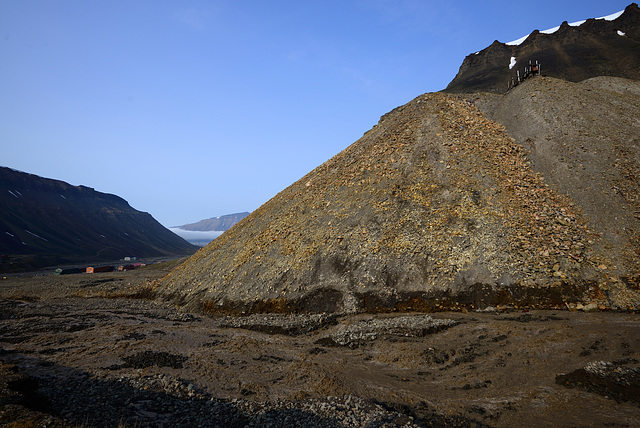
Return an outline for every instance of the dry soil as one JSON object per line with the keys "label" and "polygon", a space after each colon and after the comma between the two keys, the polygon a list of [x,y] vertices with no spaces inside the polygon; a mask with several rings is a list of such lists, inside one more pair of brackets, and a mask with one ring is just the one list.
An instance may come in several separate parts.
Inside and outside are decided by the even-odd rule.
{"label": "dry soil", "polygon": [[481,312],[461,312],[336,315],[253,315],[249,317],[209,317],[177,312],[174,308],[153,300],[144,292],[147,284],[163,275],[172,266],[161,264],[129,272],[7,278],[0,281],[0,353],[1,367],[0,424],[21,423],[27,426],[167,426],[200,424],[204,426],[255,426],[271,424],[279,426],[638,426],[640,422],[640,321],[638,314],[579,310],[525,311],[514,308],[487,308]]}

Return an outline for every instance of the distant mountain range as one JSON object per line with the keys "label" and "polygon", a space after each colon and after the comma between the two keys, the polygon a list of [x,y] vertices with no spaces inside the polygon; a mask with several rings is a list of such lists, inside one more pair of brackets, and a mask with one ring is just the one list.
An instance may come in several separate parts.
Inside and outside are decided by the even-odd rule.
{"label": "distant mountain range", "polygon": [[517,77],[518,71],[522,75],[529,62],[540,61],[542,75],[558,78],[572,82],[578,82],[592,77],[603,76],[621,77],[636,80],[640,79],[640,9],[636,3],[631,3],[623,13],[600,19],[588,19],[584,21],[570,24],[565,21],[558,27],[550,30],[534,31],[524,38],[513,42],[503,43],[497,41],[481,51],[470,55],[465,58],[457,74],[444,91],[452,93],[479,92],[503,93],[507,91],[509,82]]}
{"label": "distant mountain range", "polygon": [[181,226],[175,226],[178,228],[191,231],[225,231],[250,214],[249,212],[238,213],[225,215],[202,220],[195,223],[188,224]]}
{"label": "distant mountain range", "polygon": [[62,181],[50,179],[0,166],[0,271],[5,272],[64,264],[118,260],[128,256],[141,258],[192,254],[197,248],[163,226],[148,213],[135,210],[123,199],[115,195],[98,192],[89,187],[71,185]]}
{"label": "distant mountain range", "polygon": [[248,211],[247,212],[239,213],[225,215],[202,220],[198,222],[170,228],[170,230],[183,238],[192,244],[202,247],[206,245],[214,239],[220,236],[223,232],[227,230],[250,214]]}

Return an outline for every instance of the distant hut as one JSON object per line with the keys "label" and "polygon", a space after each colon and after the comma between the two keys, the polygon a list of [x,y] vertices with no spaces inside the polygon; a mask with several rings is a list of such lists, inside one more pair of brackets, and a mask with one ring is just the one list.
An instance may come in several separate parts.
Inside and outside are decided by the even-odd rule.
{"label": "distant hut", "polygon": [[114,266],[102,266],[100,267],[87,267],[86,269],[86,273],[93,273],[106,272],[110,272],[114,271]]}

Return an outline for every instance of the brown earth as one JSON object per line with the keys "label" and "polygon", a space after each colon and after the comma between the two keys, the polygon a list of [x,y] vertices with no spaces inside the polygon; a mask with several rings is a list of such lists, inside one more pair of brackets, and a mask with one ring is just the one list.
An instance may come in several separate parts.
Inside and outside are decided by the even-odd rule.
{"label": "brown earth", "polygon": [[[159,264],[130,272],[11,278],[0,281],[0,355],[2,374],[0,398],[0,424],[18,426],[67,426],[195,426],[224,426],[267,425],[266,420],[286,426],[636,426],[640,420],[640,320],[637,313],[565,310],[528,311],[508,307],[490,308],[481,312],[458,312],[339,315],[253,315],[249,317],[205,317],[177,312],[174,307],[139,297],[149,297],[150,283],[166,273],[171,266]],[[379,416],[375,423],[363,415],[374,413]]]}
{"label": "brown earth", "polygon": [[489,305],[505,304],[550,309],[572,304],[595,304],[621,310],[640,308],[640,185],[640,122],[636,119],[640,106],[640,83],[618,78],[595,78],[578,84],[536,76],[504,95],[489,94],[451,95],[439,93],[424,94],[384,115],[378,124],[352,145],[287,188],[169,274],[157,285],[160,295],[187,310],[207,313],[294,312],[349,312],[399,310],[477,309]]}
{"label": "brown earth", "polygon": [[504,125],[510,136],[525,149],[533,170],[543,176],[547,184],[578,206],[590,229],[596,231],[600,238],[596,247],[611,250],[627,269],[622,276],[632,276],[640,271],[640,180],[640,123],[636,112],[640,110],[640,84],[636,81],[612,77],[599,77],[575,83],[539,76],[512,90],[507,96],[480,95],[467,97],[490,119]]}

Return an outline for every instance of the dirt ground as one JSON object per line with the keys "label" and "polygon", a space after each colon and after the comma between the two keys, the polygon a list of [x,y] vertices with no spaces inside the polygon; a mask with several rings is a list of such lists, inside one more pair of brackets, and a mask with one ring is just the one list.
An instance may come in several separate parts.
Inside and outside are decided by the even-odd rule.
{"label": "dirt ground", "polygon": [[[137,394],[151,389],[179,401],[203,397],[261,403],[277,400],[294,403],[330,397],[357,397],[407,416],[395,419],[392,425],[442,425],[507,427],[520,426],[640,426],[640,317],[635,313],[568,311],[524,311],[511,308],[489,308],[481,312],[418,314],[366,314],[314,317],[255,316],[242,318],[215,318],[178,312],[173,308],[135,294],[136,288],[163,275],[172,265],[162,264],[127,272],[7,278],[0,281],[0,358],[4,381],[0,398],[0,425],[28,416],[15,410],[22,405],[26,412],[55,415],[57,422],[92,426],[99,416],[91,403],[84,403],[84,414],[71,404],[90,399],[92,389],[128,384],[127,413],[148,421],[136,426],[163,426],[153,422],[160,412],[148,410],[149,400],[133,400]],[[14,398],[26,389],[8,381],[14,375],[40,381],[21,399]],[[101,410],[110,405],[115,413],[126,414],[114,395],[101,398]]]}

